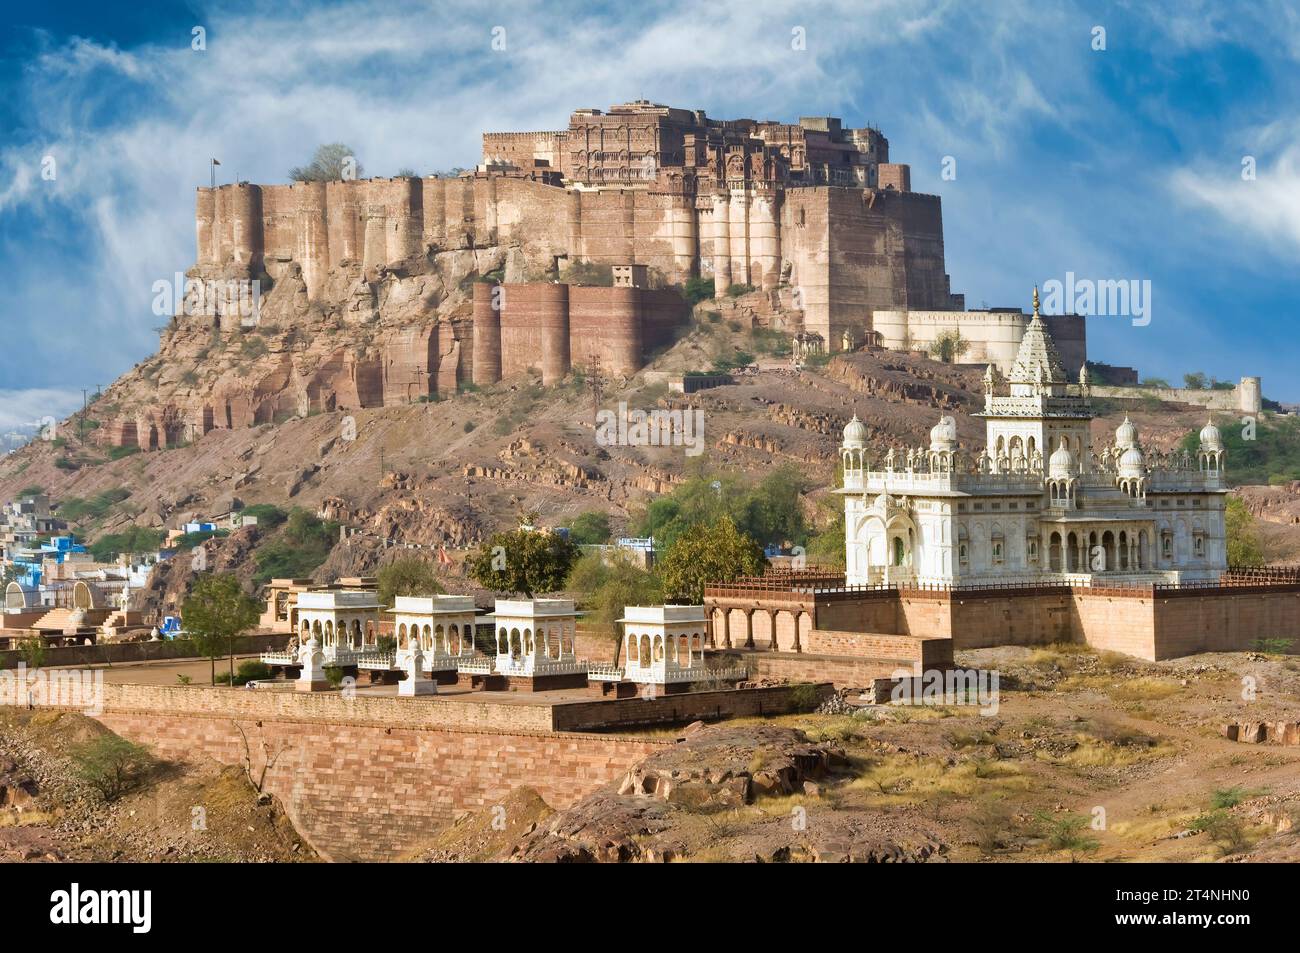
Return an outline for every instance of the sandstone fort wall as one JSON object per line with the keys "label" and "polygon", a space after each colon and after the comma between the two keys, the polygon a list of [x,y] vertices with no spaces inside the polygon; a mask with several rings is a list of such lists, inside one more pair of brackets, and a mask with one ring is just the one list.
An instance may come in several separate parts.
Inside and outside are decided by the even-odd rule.
{"label": "sandstone fort wall", "polygon": [[[746,609],[729,608],[732,648],[744,648],[746,615],[752,613],[756,650],[771,649],[767,619],[775,611],[779,618],[801,618],[801,635],[797,647],[792,637],[778,640],[780,652],[802,652],[843,661],[866,658],[881,662],[915,657],[919,651],[925,664],[941,664],[942,644],[952,651],[1010,645],[1032,646],[1063,642],[1084,642],[1098,650],[1115,651],[1153,661],[1206,651],[1247,651],[1260,649],[1260,640],[1292,640],[1282,651],[1300,654],[1300,588],[1286,584],[1180,588],[1028,587],[961,590],[874,590],[818,594],[813,615],[812,607],[789,608],[790,593],[754,591]],[[706,595],[715,648],[724,648],[720,603],[741,598],[736,593]],[[917,644],[909,650],[905,638]]]}
{"label": "sandstone fort wall", "polygon": [[299,262],[310,299],[322,296],[328,271],[348,260],[367,268],[388,265],[436,249],[518,243],[534,263],[550,264],[560,258],[605,264],[644,263],[676,285],[697,274],[714,275],[719,296],[733,283],[773,290],[786,278],[798,288],[808,330],[819,332],[835,350],[843,327],[869,328],[873,310],[889,308],[943,309],[952,306],[944,263],[940,198],[901,190],[880,191],[828,186],[735,189],[728,194],[695,197],[645,188],[566,189],[524,176],[479,175],[454,179],[402,178],[259,186],[246,183],[199,189],[196,196],[197,263],[202,270],[237,266],[259,271],[268,259]]}
{"label": "sandstone fort wall", "polygon": [[99,718],[110,729],[131,740],[148,744],[162,757],[210,757],[223,764],[244,765],[246,735],[256,774],[264,762],[263,743],[281,754],[267,774],[264,790],[278,798],[298,830],[322,855],[331,860],[396,860],[408,855],[461,812],[500,805],[517,786],[532,786],[553,808],[562,809],[623,774],[634,763],[671,742],[600,735],[480,731],[457,729],[279,720],[248,720],[226,716],[109,710]]}
{"label": "sandstone fort wall", "polygon": [[[798,687],[776,686],[751,690],[732,689],[647,698],[552,703],[519,699],[408,699],[392,696],[233,690],[198,686],[104,685],[103,711],[95,717],[123,737],[149,745],[163,758],[212,758],[221,763],[242,766],[249,757],[256,776],[270,753],[274,763],[267,773],[265,790],[279,798],[298,830],[329,860],[389,860],[404,857],[460,812],[499,805],[518,785],[533,787],[553,808],[565,808],[597,788],[620,777],[634,762],[673,743],[670,739],[623,736],[607,733],[620,727],[784,713],[790,711]],[[814,687],[814,698],[825,699],[831,686]]]}
{"label": "sandstone fort wall", "polygon": [[1262,386],[1260,377],[1243,377],[1233,389],[1197,389],[1098,385],[1093,387],[1093,395],[1101,397],[1136,399],[1151,399],[1197,405],[1212,410],[1230,413],[1259,414],[1262,408]]}

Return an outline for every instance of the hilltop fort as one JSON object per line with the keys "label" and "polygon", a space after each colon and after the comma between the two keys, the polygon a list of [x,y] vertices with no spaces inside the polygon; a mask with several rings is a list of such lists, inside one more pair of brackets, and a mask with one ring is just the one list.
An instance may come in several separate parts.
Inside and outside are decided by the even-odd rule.
{"label": "hilltop fort", "polygon": [[[118,416],[105,431],[107,443],[149,450],[196,439],[211,431],[280,421],[314,412],[409,404],[540,368],[548,384],[588,364],[624,378],[636,372],[688,320],[687,283],[711,279],[716,298],[743,301],[755,320],[800,337],[809,352],[832,352],[872,345],[922,347],[944,331],[957,330],[970,347],[965,359],[1008,367],[1030,318],[1020,310],[966,311],[946,272],[940,198],[911,191],[910,167],[890,161],[889,142],[875,127],[847,128],[835,117],[803,117],[796,123],[720,119],[642,100],[608,109],[579,109],[563,131],[485,133],[481,163],[457,178],[407,177],[265,185],[244,182],[196,190],[196,265],[185,275],[183,303],[165,331],[159,356],[113,387]],[[1082,317],[1047,317],[1066,366],[1077,369],[1086,357]],[[247,296],[222,294],[230,285],[257,287],[251,311]]]}

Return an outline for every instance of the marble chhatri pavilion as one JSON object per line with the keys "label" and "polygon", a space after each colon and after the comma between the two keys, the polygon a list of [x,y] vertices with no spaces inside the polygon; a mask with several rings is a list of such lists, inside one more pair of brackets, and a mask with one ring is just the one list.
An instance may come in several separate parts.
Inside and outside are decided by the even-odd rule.
{"label": "marble chhatri pavilion", "polygon": [[866,428],[856,417],[845,427],[842,447],[848,584],[970,584],[1066,582],[1082,584],[1217,581],[1226,568],[1224,450],[1220,434],[1211,421],[1201,432],[1197,454],[1142,452],[1136,428],[1126,419],[1115,432],[1113,444],[1094,448],[1090,437],[1091,405],[1086,365],[1075,385],[1069,382],[1055,346],[1040,316],[1035,288],[1034,313],[1005,384],[991,365],[985,375],[986,449],[971,461],[957,449],[955,419],[945,416],[932,430],[929,448],[875,453],[865,445]]}

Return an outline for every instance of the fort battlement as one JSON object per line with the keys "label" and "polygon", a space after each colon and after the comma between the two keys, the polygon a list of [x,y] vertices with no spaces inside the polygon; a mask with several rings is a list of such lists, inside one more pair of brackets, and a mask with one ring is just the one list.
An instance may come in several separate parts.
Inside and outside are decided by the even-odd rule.
{"label": "fort battlement", "polygon": [[889,162],[888,142],[876,129],[845,129],[835,117],[802,118],[798,123],[710,119],[701,112],[637,101],[607,110],[577,110],[567,130],[485,133],[480,170],[454,178],[401,178],[263,185],[242,183],[198,190],[196,200],[196,260],[200,273],[244,270],[255,275],[272,263],[297,262],[310,300],[322,297],[330,271],[351,262],[364,272],[445,250],[510,245],[522,247],[532,268],[545,271],[559,261],[646,265],[675,285],[695,276],[713,277],[719,298],[733,285],[798,289],[804,325],[837,349],[845,327],[867,332],[875,309],[900,307],[942,309],[953,306],[944,265],[940,198],[912,192],[908,166]]}

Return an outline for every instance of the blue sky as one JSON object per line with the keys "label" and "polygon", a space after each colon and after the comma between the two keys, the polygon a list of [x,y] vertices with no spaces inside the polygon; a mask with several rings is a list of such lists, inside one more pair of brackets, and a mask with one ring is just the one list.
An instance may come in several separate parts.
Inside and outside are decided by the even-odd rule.
{"label": "blue sky", "polygon": [[[151,313],[152,283],[191,266],[194,256],[193,188],[206,183],[208,156],[220,157],[222,178],[278,183],[322,141],[347,141],[371,174],[468,166],[480,156],[480,131],[563,128],[571,109],[645,98],[729,117],[781,119],[832,113],[850,125],[877,124],[890,140],[893,160],[912,164],[913,188],[942,195],[950,278],[971,306],[1026,306],[1032,284],[1066,276],[1151,281],[1151,323],[1143,328],[1120,316],[1090,320],[1090,356],[1174,380],[1194,369],[1225,379],[1260,373],[1271,398],[1300,401],[1292,347],[1292,310],[1300,294],[1300,13],[1283,3],[1068,3],[890,0],[844,3],[397,3],[142,3],[128,6],[76,3],[11,8],[0,49],[0,262],[4,335],[0,350],[0,426],[72,409],[84,388],[106,383],[155,351],[160,319]],[[493,27],[505,27],[506,50],[492,50]],[[206,50],[191,49],[194,27],[205,30]],[[806,32],[806,50],[791,49],[794,28]],[[941,179],[944,157],[955,159],[956,178]],[[1094,27],[1105,28],[1105,50],[1094,50]],[[1257,175],[1242,179],[1243,158],[1252,157]],[[54,158],[54,180],[41,176],[46,156]]]}

